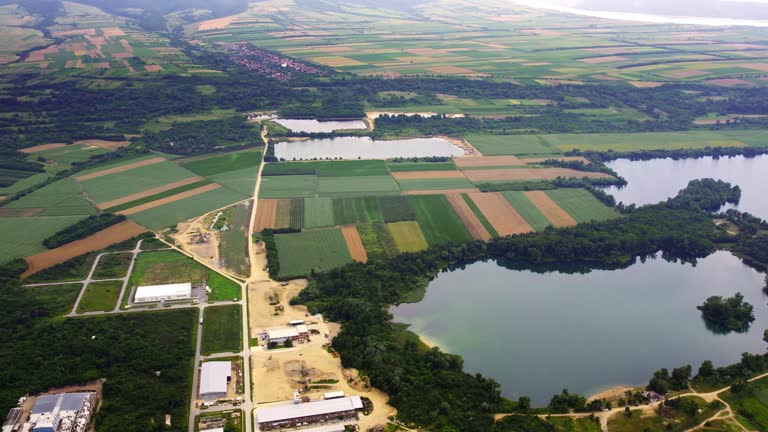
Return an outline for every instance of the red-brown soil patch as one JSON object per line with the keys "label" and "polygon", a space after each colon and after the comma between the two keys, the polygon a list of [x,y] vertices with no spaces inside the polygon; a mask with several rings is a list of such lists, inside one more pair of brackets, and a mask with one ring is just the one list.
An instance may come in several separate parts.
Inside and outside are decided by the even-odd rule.
{"label": "red-brown soil patch", "polygon": [[67,145],[63,143],[51,143],[49,144],[44,144],[26,148],[20,150],[21,152],[30,154],[40,152],[47,150],[63,147]]}
{"label": "red-brown soil patch", "polygon": [[535,231],[528,223],[500,193],[471,193],[470,197],[493,227],[500,236],[504,236],[528,233]]}
{"label": "red-brown soil patch", "polygon": [[458,157],[453,159],[455,165],[461,168],[464,167],[477,167],[500,166],[521,166],[526,164],[515,156],[482,156],[480,157]]}
{"label": "red-brown soil patch", "polygon": [[448,194],[446,197],[469,231],[472,235],[474,239],[479,240],[487,241],[491,239],[491,235],[486,229],[460,194]]}
{"label": "red-brown soil patch", "polygon": [[144,204],[121,211],[117,214],[130,215],[171,203],[183,199],[188,198],[210,191],[220,188],[222,186],[218,184],[210,184],[164,198]]}
{"label": "red-brown soil patch", "polygon": [[116,150],[120,148],[124,147],[130,144],[130,141],[112,141],[97,139],[89,139],[85,140],[80,140],[75,142],[75,144],[84,144],[102,148],[108,150]]}
{"label": "red-brown soil patch", "polygon": [[168,184],[145,190],[145,191],[117,199],[101,203],[97,206],[102,209],[105,209],[127,203],[156,194],[157,194],[197,182],[204,180],[204,178],[196,176]]}
{"label": "red-brown soil patch", "polygon": [[137,168],[150,165],[156,164],[165,161],[165,158],[158,157],[142,161],[124,165],[109,169],[79,176],[75,177],[75,180],[79,181],[83,181],[99,177],[131,170]]}
{"label": "red-brown soil patch", "polygon": [[419,171],[417,172],[396,172],[392,173],[393,177],[398,180],[432,179],[465,178],[461,171]]}
{"label": "red-brown soil patch", "polygon": [[529,191],[524,193],[528,198],[555,227],[562,227],[573,226],[577,224],[577,222],[547,195],[542,191]]}
{"label": "red-brown soil patch", "polygon": [[254,222],[254,232],[260,232],[265,229],[276,228],[275,224],[276,220],[277,200],[273,199],[259,199]]}
{"label": "red-brown soil patch", "polygon": [[346,225],[341,227],[341,230],[353,260],[359,262],[366,263],[368,259],[363,243],[355,226],[356,225]]}
{"label": "red-brown soil patch", "polygon": [[29,267],[22,277],[25,278],[32,274],[61,263],[73,258],[89,252],[100,250],[109,246],[132,238],[149,230],[131,221],[124,221],[94,234],[83,239],[72,242],[60,247],[26,258],[27,263]]}
{"label": "red-brown soil patch", "polygon": [[475,188],[463,188],[461,189],[433,190],[414,190],[404,191],[402,195],[442,195],[453,194],[472,193],[476,193],[480,191]]}

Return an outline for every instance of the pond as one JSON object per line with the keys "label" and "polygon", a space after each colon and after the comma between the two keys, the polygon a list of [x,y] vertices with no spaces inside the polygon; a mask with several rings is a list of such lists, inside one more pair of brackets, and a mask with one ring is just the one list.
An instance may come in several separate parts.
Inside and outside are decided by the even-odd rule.
{"label": "pond", "polygon": [[[425,297],[420,303],[400,305],[391,309],[396,321],[411,324],[411,329],[448,352],[463,355],[467,372],[488,375],[502,384],[502,393],[511,399],[528,394],[537,406],[548,404],[550,397],[564,388],[587,395],[618,385],[645,385],[655,370],[691,364],[695,372],[703,360],[711,360],[718,366],[739,362],[742,352],[762,353],[767,348],[761,337],[768,324],[767,298],[762,291],[764,276],[727,252],[718,252],[693,265],[668,262],[659,258],[636,263],[621,270],[596,270],[586,274],[542,273],[506,269],[490,262],[472,264],[464,269],[440,274],[429,286]],[[708,330],[696,306],[712,295],[730,296],[740,291],[754,307],[756,319],[747,333],[719,335]]]}
{"label": "pond", "polygon": [[274,118],[271,120],[294,132],[309,133],[329,133],[340,130],[359,130],[368,129],[367,124],[362,120],[336,121],[321,121],[314,119],[286,119]]}
{"label": "pond", "polygon": [[278,142],[275,147],[275,156],[281,159],[290,160],[333,159],[382,159],[424,157],[451,157],[464,155],[464,150],[447,140],[438,138],[407,139],[399,140],[375,141],[368,137],[338,137],[326,139],[313,139],[298,141]]}
{"label": "pond", "polygon": [[628,181],[628,185],[623,188],[611,187],[605,189],[616,198],[617,202],[634,203],[639,205],[656,203],[676,195],[678,191],[684,188],[690,180],[709,177],[724,180],[741,187],[742,191],[741,201],[737,208],[768,220],[768,201],[765,188],[768,183],[768,154],[752,158],[748,158],[741,156],[717,159],[710,157],[674,160],[669,158],[644,161],[632,161],[624,158],[605,163]]}

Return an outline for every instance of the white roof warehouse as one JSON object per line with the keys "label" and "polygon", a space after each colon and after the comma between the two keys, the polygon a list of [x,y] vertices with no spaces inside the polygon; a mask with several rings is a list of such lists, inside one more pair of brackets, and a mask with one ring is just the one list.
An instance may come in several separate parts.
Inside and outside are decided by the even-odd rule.
{"label": "white roof warehouse", "polygon": [[145,286],[139,286],[136,291],[134,298],[134,302],[139,303],[153,302],[178,299],[187,299],[192,297],[192,287],[191,283],[181,283],[177,284],[172,284]]}
{"label": "white roof warehouse", "polygon": [[205,400],[213,400],[227,397],[228,382],[231,380],[231,371],[232,367],[230,361],[213,361],[203,363],[201,369],[199,391],[200,397]]}
{"label": "white roof warehouse", "polygon": [[319,423],[324,421],[357,418],[357,411],[364,407],[360,396],[351,397],[316,401],[307,403],[287,405],[261,409],[256,412],[256,419],[261,430],[271,430],[276,428],[287,427],[303,424]]}

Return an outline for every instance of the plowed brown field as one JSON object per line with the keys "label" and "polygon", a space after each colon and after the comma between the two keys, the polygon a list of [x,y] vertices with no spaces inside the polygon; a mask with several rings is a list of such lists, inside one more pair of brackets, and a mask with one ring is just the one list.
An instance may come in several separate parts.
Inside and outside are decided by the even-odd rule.
{"label": "plowed brown field", "polygon": [[25,278],[32,274],[61,263],[86,253],[99,250],[111,245],[127,240],[148,231],[146,228],[138,225],[131,221],[125,221],[107,228],[83,239],[72,242],[60,247],[26,258],[29,267],[22,277]]}
{"label": "plowed brown field", "polygon": [[355,226],[356,225],[344,225],[341,229],[343,235],[346,242],[352,258],[355,261],[366,263],[368,259],[363,243]]}
{"label": "plowed brown field", "polygon": [[448,194],[446,197],[469,231],[472,235],[474,239],[486,241],[491,239],[491,235],[486,229],[460,194]]}
{"label": "plowed brown field", "polygon": [[548,195],[542,191],[529,191],[524,193],[530,200],[555,227],[562,227],[573,226],[577,224],[576,220],[574,219],[551,199]]}
{"label": "plowed brown field", "polygon": [[47,144],[39,145],[22,149],[20,151],[24,153],[34,153],[52,149],[63,147],[67,145],[63,143],[53,143]]}
{"label": "plowed brown field", "polygon": [[494,228],[499,235],[503,236],[533,232],[534,230],[528,223],[500,193],[474,193],[469,195]]}
{"label": "plowed brown field", "polygon": [[90,139],[84,140],[76,141],[76,144],[85,144],[102,148],[108,150],[115,150],[126,146],[130,144],[130,141],[112,141],[96,139]]}
{"label": "plowed brown field", "polygon": [[164,198],[144,204],[124,210],[118,212],[118,214],[126,215],[126,216],[134,214],[170,203],[201,194],[222,187],[218,184],[211,184],[203,186],[168,197]]}
{"label": "plowed brown field", "polygon": [[416,172],[396,172],[392,173],[393,177],[398,180],[430,179],[465,178],[461,171],[418,171]]}
{"label": "plowed brown field", "polygon": [[145,191],[114,200],[98,204],[99,208],[105,209],[134,201],[143,198],[164,192],[180,187],[204,180],[202,177],[192,177],[177,182],[145,190]]}
{"label": "plowed brown field", "polygon": [[79,176],[75,176],[75,180],[82,181],[104,176],[116,173],[127,171],[132,169],[144,166],[156,164],[166,160],[163,158],[159,157],[124,165],[110,169],[105,170]]}
{"label": "plowed brown field", "polygon": [[269,228],[275,228],[277,200],[273,199],[260,199],[258,203],[258,208],[255,216],[254,227],[254,232],[259,232]]}
{"label": "plowed brown field", "polygon": [[458,157],[453,159],[456,166],[461,167],[475,167],[498,166],[506,166],[525,165],[525,163],[515,156],[482,156],[480,157]]}

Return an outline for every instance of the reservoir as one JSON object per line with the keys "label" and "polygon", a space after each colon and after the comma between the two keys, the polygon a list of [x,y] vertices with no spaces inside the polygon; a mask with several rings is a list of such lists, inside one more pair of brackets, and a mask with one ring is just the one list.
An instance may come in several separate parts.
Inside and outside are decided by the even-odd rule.
{"label": "reservoir", "polygon": [[616,198],[617,202],[640,205],[656,203],[674,196],[693,179],[710,178],[724,180],[741,187],[742,191],[741,201],[737,208],[768,220],[768,201],[765,188],[768,183],[768,154],[751,158],[740,156],[730,158],[724,157],[717,159],[710,157],[674,160],[669,158],[643,161],[633,161],[626,159],[620,159],[605,163],[628,181],[628,185],[622,188],[612,187],[604,189]]}
{"label": "reservoir", "polygon": [[464,150],[445,139],[437,138],[407,139],[399,140],[375,141],[368,137],[338,137],[326,139],[313,139],[298,141],[278,142],[275,147],[275,156],[281,159],[289,160],[333,159],[382,159],[424,157],[451,157],[464,155]]}
{"label": "reservoir", "polygon": [[[424,299],[420,303],[400,305],[391,309],[396,321],[411,324],[411,329],[448,352],[463,355],[467,372],[492,377],[500,383],[503,395],[513,398],[528,394],[536,406],[547,405],[552,395],[565,389],[587,395],[618,385],[645,385],[655,370],[691,364],[695,373],[703,360],[712,360],[717,367],[738,362],[743,352],[764,353],[763,331],[768,327],[768,298],[763,293],[763,274],[747,266],[729,252],[717,252],[693,265],[667,262],[660,258],[650,259],[619,270],[597,270],[584,274],[570,274],[559,272],[538,273],[527,270],[509,270],[490,262],[472,264],[461,270],[443,273],[430,283]],[[747,333],[720,335],[708,330],[696,306],[712,295],[730,296],[740,291],[754,307],[756,319]]]}
{"label": "reservoir", "polygon": [[294,132],[309,133],[330,133],[339,130],[360,130],[369,128],[363,120],[337,121],[321,121],[314,119],[284,119],[276,118],[271,120],[285,127]]}

